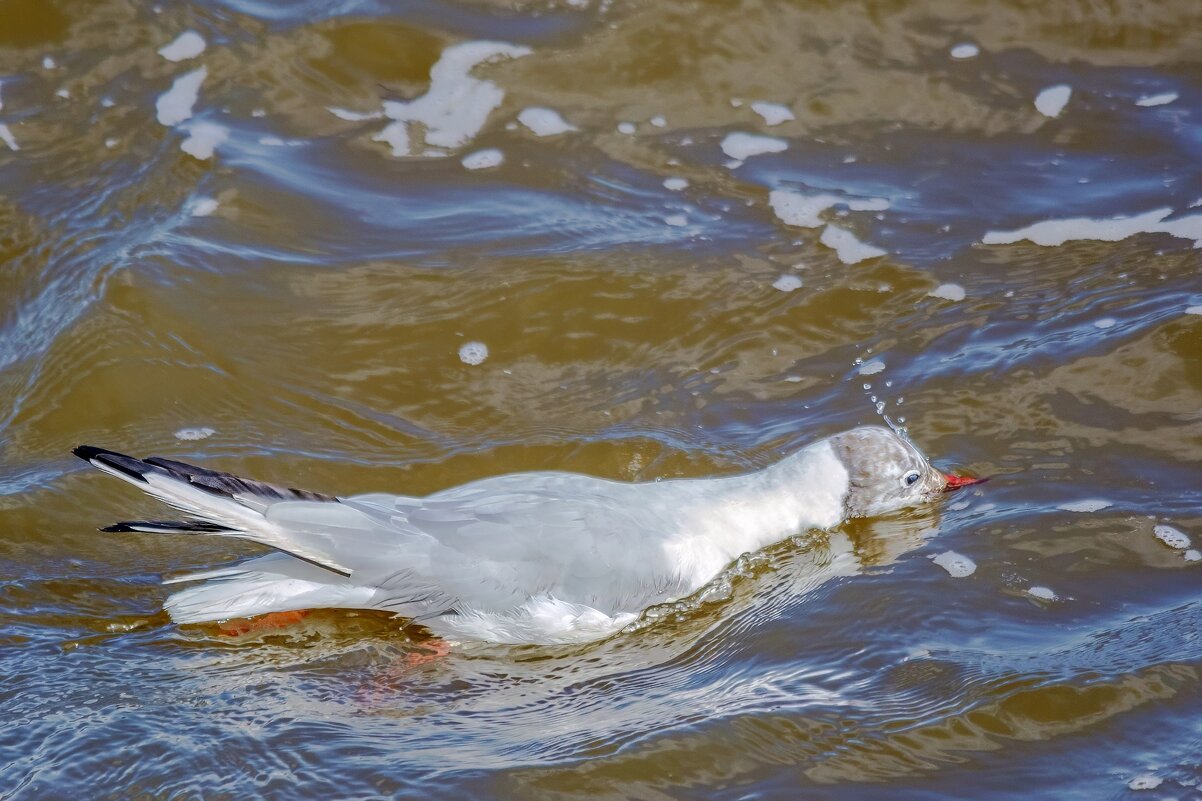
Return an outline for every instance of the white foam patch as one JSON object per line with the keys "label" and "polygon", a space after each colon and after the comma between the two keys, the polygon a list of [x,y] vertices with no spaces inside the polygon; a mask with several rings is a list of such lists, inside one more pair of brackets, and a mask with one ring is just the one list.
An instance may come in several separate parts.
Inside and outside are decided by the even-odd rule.
{"label": "white foam patch", "polygon": [[741,161],[754,156],[771,153],[778,153],[787,150],[789,144],[784,140],[777,138],[738,132],[726,135],[721,144],[721,149],[730,158]]}
{"label": "white foam patch", "polygon": [[952,301],[962,301],[966,296],[966,291],[964,287],[956,283],[943,283],[927,294],[931,296]]}
{"label": "white foam patch", "polygon": [[[327,107],[327,110],[335,116],[342,120],[356,122],[370,120],[380,119],[384,117],[383,111],[379,110],[371,112],[357,112],[352,110],[336,107]],[[252,116],[259,117],[264,116],[259,109],[252,112]]]}
{"label": "white foam patch", "polygon": [[976,57],[980,52],[979,47],[972,43],[959,43],[951,48],[950,53],[951,57],[958,60],[969,59]]}
{"label": "white foam patch", "polygon": [[880,373],[884,371],[886,367],[885,361],[878,359],[873,359],[862,364],[857,372],[861,375],[872,375]]}
{"label": "white foam patch", "polygon": [[771,285],[776,289],[783,292],[792,292],[803,287],[803,282],[801,278],[797,276],[788,274],[783,274]]}
{"label": "white foam patch", "polygon": [[60,88],[55,93],[57,97],[64,99],[70,99],[70,93],[68,89],[64,88]]}
{"label": "white foam patch", "polygon": [[216,199],[209,197],[199,197],[192,203],[190,211],[191,216],[196,217],[206,217],[211,215],[218,209],[219,204]]}
{"label": "white foam patch", "polygon": [[411,101],[384,101],[383,115],[393,121],[373,138],[390,144],[393,155],[398,157],[418,154],[412,142],[418,135],[424,139],[424,147],[420,148],[420,155],[437,156],[466,145],[481,131],[489,116],[504,100],[504,91],[493,82],[472,76],[471,71],[479,65],[503,59],[520,58],[533,52],[528,48],[501,42],[474,41],[456,44],[445,49],[430,71],[430,85],[426,94]]}
{"label": "white foam patch", "polygon": [[656,115],[649,119],[648,123],[654,127],[663,128],[668,124],[666,118],[660,115]]}
{"label": "white foam patch", "polygon": [[474,366],[482,363],[488,358],[489,354],[488,348],[484,343],[473,341],[464,344],[459,348],[458,353],[460,359],[463,363]]}
{"label": "white foam patch", "polygon": [[206,41],[201,35],[194,31],[189,30],[182,33],[169,44],[158,50],[158,54],[167,60],[173,62],[177,62],[194,58],[202,54],[206,48]]}
{"label": "white foam patch", "polygon": [[621,133],[627,135],[633,135],[636,131],[636,126],[632,122],[622,121],[617,126],[617,130]]}
{"label": "white foam patch", "polygon": [[766,125],[770,127],[794,120],[795,116],[791,110],[786,106],[782,104],[760,101],[751,103],[752,110],[763,118]]}
{"label": "white foam patch", "polygon": [[1041,586],[1032,586],[1025,591],[1032,596],[1042,600],[1053,601],[1057,599],[1055,592],[1049,588]]}
{"label": "white foam patch", "polygon": [[678,177],[669,177],[663,181],[663,186],[670,191],[681,191],[689,186],[689,183],[686,179]]}
{"label": "white foam patch", "polygon": [[7,124],[0,123],[0,141],[3,141],[8,148],[13,151],[17,151],[20,149],[15,137]]}
{"label": "white foam patch", "polygon": [[675,227],[685,227],[688,223],[688,219],[686,215],[682,213],[678,214],[669,215],[663,218],[665,224]]}
{"label": "white foam patch", "polygon": [[1072,88],[1066,84],[1058,84],[1041,90],[1034,101],[1036,109],[1045,116],[1052,118],[1059,116],[1071,98]]}
{"label": "white foam patch", "polygon": [[1161,778],[1152,774],[1144,774],[1133,778],[1128,783],[1128,788],[1132,790],[1150,790],[1158,788],[1163,782]]}
{"label": "white foam patch", "polygon": [[194,104],[198,101],[200,87],[207,76],[207,69],[203,66],[176,79],[170,89],[156,99],[156,114],[159,123],[166,126],[174,126],[192,117]]}
{"label": "white foam patch", "polygon": [[1183,555],[1184,560],[1188,562],[1193,562],[1202,560],[1202,552],[1195,549],[1189,549],[1184,552]]}
{"label": "white foam patch", "polygon": [[981,241],[985,244],[1008,244],[1018,242],[1025,239],[1042,246],[1058,246],[1070,241],[1080,240],[1119,241],[1140,233],[1167,233],[1175,237],[1193,240],[1195,248],[1202,247],[1202,214],[1166,220],[1172,212],[1171,208],[1166,207],[1131,217],[1120,217],[1107,219],[1073,218],[1041,221],[1028,226],[1010,231],[991,231],[986,233]]}
{"label": "white foam patch", "polygon": [[1098,511],[1112,506],[1112,502],[1102,499],[1085,499],[1059,505],[1057,508],[1061,510],[1082,513],[1089,513]]}
{"label": "white foam patch", "polygon": [[188,126],[189,136],[180,144],[181,150],[199,160],[206,160],[212,157],[217,147],[227,141],[229,137],[229,129],[221,125],[210,122],[199,122]]}
{"label": "white foam patch", "polygon": [[1202,304],[1197,306],[1190,306],[1185,309],[1185,314],[1202,316]]}
{"label": "white foam patch", "polygon": [[541,137],[557,135],[572,131],[577,131],[576,127],[570,124],[555,110],[543,107],[528,107],[518,114],[518,121],[537,136]]}
{"label": "white foam patch", "polygon": [[935,564],[943,568],[954,578],[966,577],[974,573],[977,565],[968,557],[950,550],[931,558]]}
{"label": "white foam patch", "polygon": [[486,149],[475,152],[464,157],[461,162],[466,169],[475,170],[492,168],[498,166],[504,162],[504,154],[498,149]]}
{"label": "white foam patch", "polygon": [[1166,524],[1155,525],[1153,529],[1154,536],[1167,546],[1174,549],[1183,550],[1190,548],[1191,544],[1190,538],[1185,533],[1174,527]]}
{"label": "white foam patch", "polygon": [[1095,326],[1100,329],[1108,329],[1113,327],[1117,324],[1117,320],[1115,318],[1105,317],[1094,321]]}
{"label": "white foam patch", "polygon": [[777,189],[770,192],[769,203],[777,217],[785,224],[801,227],[815,228],[824,224],[821,213],[836,206],[845,206],[852,211],[881,211],[889,208],[890,202],[883,198],[854,198],[825,193],[806,194],[786,189]]}
{"label": "white foam patch", "polygon": [[769,202],[778,218],[787,225],[812,228],[821,226],[824,222],[819,214],[832,206],[838,200],[833,195],[805,195],[788,190],[772,190],[769,196]]}
{"label": "white foam patch", "polygon": [[120,139],[115,137],[111,137],[104,140],[104,144],[107,149],[113,149],[117,147],[120,143]]}
{"label": "white foam patch", "polygon": [[373,141],[380,141],[389,145],[394,156],[406,156],[411,154],[409,133],[406,125],[399,123],[392,123],[373,137]]}
{"label": "white foam patch", "polygon": [[1153,95],[1143,96],[1135,101],[1135,105],[1142,107],[1152,107],[1169,104],[1175,102],[1179,96],[1177,92],[1168,92]]}
{"label": "white foam patch", "polygon": [[185,441],[193,441],[205,439],[212,436],[217,433],[215,429],[208,427],[197,427],[193,428],[182,428],[173,433],[177,439]]}
{"label": "white foam patch", "polygon": [[43,57],[42,64],[43,68],[47,70],[52,70],[56,68],[57,64],[53,57],[47,55]]}
{"label": "white foam patch", "polygon": [[849,265],[858,263],[865,260],[886,255],[887,251],[860,241],[851,231],[828,223],[820,238],[821,243],[835,250],[840,261]]}

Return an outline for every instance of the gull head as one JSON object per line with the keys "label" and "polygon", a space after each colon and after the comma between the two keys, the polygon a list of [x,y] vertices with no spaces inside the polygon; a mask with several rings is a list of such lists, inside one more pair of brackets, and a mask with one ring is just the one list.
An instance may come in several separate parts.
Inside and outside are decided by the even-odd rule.
{"label": "gull head", "polygon": [[877,515],[928,502],[945,492],[983,482],[987,478],[974,478],[947,474],[933,467],[921,451],[904,436],[884,426],[863,426],[831,437],[831,446],[848,473],[848,489],[844,504],[847,517],[864,517]]}

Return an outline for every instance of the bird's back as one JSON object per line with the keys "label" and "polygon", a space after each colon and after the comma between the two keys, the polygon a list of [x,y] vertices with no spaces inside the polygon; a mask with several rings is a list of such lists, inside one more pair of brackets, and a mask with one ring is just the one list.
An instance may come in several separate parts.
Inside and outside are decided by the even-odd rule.
{"label": "bird's back", "polygon": [[701,488],[693,482],[630,484],[570,473],[540,472],[499,476],[456,487],[422,498],[372,495],[342,499],[345,505],[362,511],[398,532],[411,546],[380,558],[379,573],[410,567],[441,586],[448,601],[472,608],[502,609],[541,594],[592,607],[608,614],[643,606],[692,590],[664,548],[679,529],[683,512]]}

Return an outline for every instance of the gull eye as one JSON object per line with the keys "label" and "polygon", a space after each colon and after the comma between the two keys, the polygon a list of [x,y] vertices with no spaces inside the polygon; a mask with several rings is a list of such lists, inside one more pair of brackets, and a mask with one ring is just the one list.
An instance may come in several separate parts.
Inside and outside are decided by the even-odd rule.
{"label": "gull eye", "polygon": [[911,486],[917,482],[920,478],[920,473],[917,471],[910,471],[902,477],[902,484],[907,487]]}

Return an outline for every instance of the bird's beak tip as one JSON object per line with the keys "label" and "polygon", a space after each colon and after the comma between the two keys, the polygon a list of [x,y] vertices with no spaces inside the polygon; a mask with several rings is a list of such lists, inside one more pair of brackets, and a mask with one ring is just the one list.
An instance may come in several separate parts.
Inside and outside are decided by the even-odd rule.
{"label": "bird's beak tip", "polygon": [[965,487],[986,482],[990,477],[981,477],[959,476],[951,474],[944,474],[945,483],[943,492],[950,492]]}

